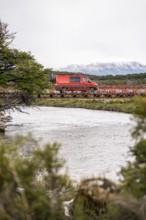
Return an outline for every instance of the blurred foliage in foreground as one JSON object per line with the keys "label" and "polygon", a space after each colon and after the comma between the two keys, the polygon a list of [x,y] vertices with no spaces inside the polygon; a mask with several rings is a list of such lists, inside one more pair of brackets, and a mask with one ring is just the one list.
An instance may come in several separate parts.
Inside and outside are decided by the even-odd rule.
{"label": "blurred foliage in foreground", "polygon": [[[78,185],[74,186],[67,175],[61,175],[60,169],[63,167],[64,162],[58,155],[59,146],[57,144],[41,146],[29,135],[25,137],[16,137],[14,141],[9,142],[5,141],[0,144],[0,219],[5,220],[62,220],[66,219],[79,220],[146,220],[146,138],[146,98],[136,99],[136,105],[134,119],[136,122],[132,135],[135,140],[134,146],[130,148],[130,153],[134,159],[127,162],[126,166],[121,169],[121,179],[118,184],[115,183],[105,178],[95,178],[82,180]],[[67,206],[64,206],[64,202],[70,200]]]}
{"label": "blurred foliage in foreground", "polygon": [[63,219],[64,214],[63,212],[62,203],[66,198],[68,189],[72,190],[71,184],[67,176],[59,174],[59,171],[62,166],[63,162],[62,160],[58,158],[57,154],[59,147],[57,144],[50,145],[48,144],[42,149],[38,147],[37,142],[29,135],[26,137],[16,137],[13,143],[11,142],[4,142],[0,144],[0,219],[6,219],[10,220],[15,219],[37,220],[52,219],[56,220]]}

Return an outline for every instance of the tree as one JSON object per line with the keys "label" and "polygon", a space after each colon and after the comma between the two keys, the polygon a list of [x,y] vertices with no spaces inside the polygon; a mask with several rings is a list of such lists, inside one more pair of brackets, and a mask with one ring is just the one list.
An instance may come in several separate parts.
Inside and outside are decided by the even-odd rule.
{"label": "tree", "polygon": [[36,94],[41,92],[45,89],[48,88],[48,76],[44,71],[43,66],[36,61],[34,57],[30,52],[26,53],[26,52],[19,51],[15,49],[16,60],[15,65],[15,69],[8,74],[9,81],[11,81],[15,82],[15,88],[21,91],[24,91],[31,95],[35,93],[37,93]]}
{"label": "tree", "polygon": [[7,79],[6,75],[7,73],[15,68],[15,60],[16,58],[13,50],[9,48],[9,47],[12,42],[14,38],[15,33],[10,33],[8,29],[8,25],[0,21],[0,85],[6,85]]}
{"label": "tree", "polygon": [[7,87],[9,82],[13,80],[14,86],[14,87],[17,91],[17,93],[13,93],[12,95],[6,97],[0,105],[0,111],[3,111],[7,109],[16,108],[18,109],[18,105],[20,104],[24,104],[28,106],[33,103],[32,102],[32,98],[34,97],[33,95],[41,92],[46,88],[48,87],[48,75],[44,73],[43,66],[37,62],[30,52],[23,52],[16,49],[14,49],[10,48],[12,42],[14,38],[15,33],[10,33],[8,29],[8,25],[0,21],[0,58],[1,56],[0,63],[0,86],[5,87],[3,86]]}
{"label": "tree", "polygon": [[44,70],[44,74],[46,74],[48,78],[49,82],[48,83],[48,87],[50,90],[54,90],[54,85],[51,81],[51,74],[55,72],[53,70],[49,68],[45,68]]}

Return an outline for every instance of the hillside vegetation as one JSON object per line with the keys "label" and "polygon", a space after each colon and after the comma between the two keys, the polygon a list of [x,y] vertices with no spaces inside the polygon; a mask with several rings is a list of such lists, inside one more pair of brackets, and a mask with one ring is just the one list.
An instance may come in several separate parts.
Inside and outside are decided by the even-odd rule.
{"label": "hillside vegetation", "polygon": [[[90,79],[98,83],[99,84],[146,84],[146,73],[138,73],[140,74],[135,74],[119,75],[113,75],[99,76],[86,74]],[[83,74],[81,73],[74,73],[64,72],[56,71],[52,71],[53,74]]]}

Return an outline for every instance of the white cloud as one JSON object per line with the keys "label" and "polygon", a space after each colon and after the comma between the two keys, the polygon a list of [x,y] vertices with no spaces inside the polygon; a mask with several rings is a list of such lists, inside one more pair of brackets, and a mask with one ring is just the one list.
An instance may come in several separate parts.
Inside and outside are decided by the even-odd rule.
{"label": "white cloud", "polygon": [[23,50],[32,52],[38,61],[46,67],[63,67],[63,66],[75,63],[80,64],[87,64],[93,62],[122,61],[135,60],[146,64],[146,55],[145,57],[146,45],[145,41],[146,37],[145,21],[146,19],[146,0],[30,0],[0,0],[0,12],[2,21],[7,22],[11,31],[16,31],[17,33],[16,38],[14,42],[14,46]]}

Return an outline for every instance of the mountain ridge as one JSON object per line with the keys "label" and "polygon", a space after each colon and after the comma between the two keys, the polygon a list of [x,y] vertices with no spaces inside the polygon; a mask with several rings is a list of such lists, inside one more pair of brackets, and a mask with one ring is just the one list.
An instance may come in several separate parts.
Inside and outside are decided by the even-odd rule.
{"label": "mountain ridge", "polygon": [[102,76],[107,75],[121,75],[141,73],[145,73],[146,71],[146,65],[140,63],[135,61],[131,61],[133,62],[116,62],[98,63],[100,62],[93,63],[86,65],[82,65],[76,64],[70,65],[64,68],[60,68],[59,71],[72,72],[76,73],[80,73],[96,75]]}

